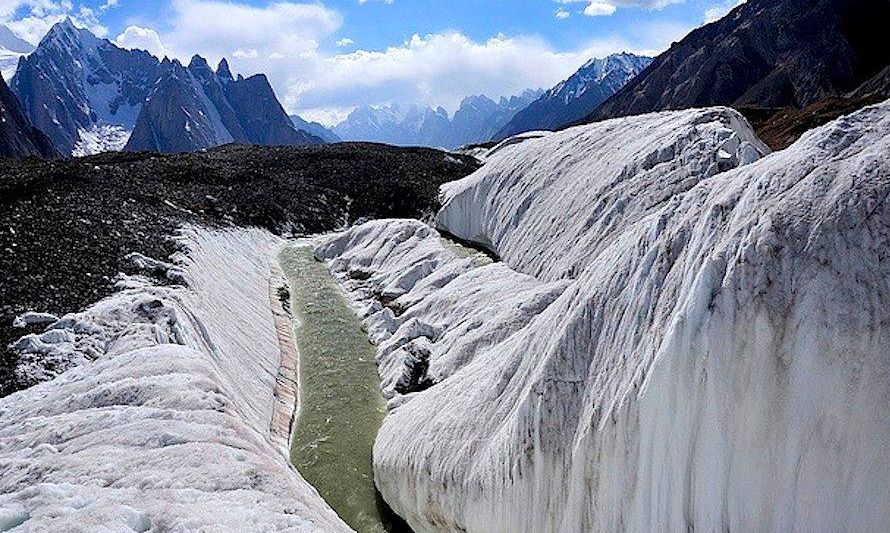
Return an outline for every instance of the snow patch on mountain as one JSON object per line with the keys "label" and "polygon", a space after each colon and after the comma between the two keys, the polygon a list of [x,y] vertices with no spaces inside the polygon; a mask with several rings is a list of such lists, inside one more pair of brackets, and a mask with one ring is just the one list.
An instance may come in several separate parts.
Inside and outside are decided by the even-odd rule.
{"label": "snow patch on mountain", "polygon": [[447,187],[439,224],[450,232],[490,247],[505,262],[481,267],[452,255],[434,230],[416,221],[376,221],[344,231],[317,248],[353,299],[378,350],[378,361],[390,408],[374,449],[376,481],[386,501],[418,531],[470,532],[759,530],[878,531],[890,529],[890,453],[885,399],[889,397],[890,265],[886,258],[890,234],[890,106],[888,101],[812,131],[789,149],[768,155],[739,114],[727,109],[692,110],[606,121],[505,147],[472,176]]}
{"label": "snow patch on mountain", "polygon": [[3,79],[7,81],[11,80],[17,68],[20,58],[26,56],[34,51],[35,47],[31,44],[19,37],[6,26],[0,23],[0,73],[2,73]]}
{"label": "snow patch on mountain", "polygon": [[194,230],[186,230],[180,241],[189,251],[176,260],[186,286],[154,286],[145,278],[123,278],[121,292],[80,313],[68,314],[41,334],[24,338],[33,353],[54,351],[58,361],[67,360],[67,369],[56,378],[0,400],[0,522],[22,531],[77,530],[100,531],[351,531],[289,463],[287,446],[273,432],[274,391],[282,358],[270,302],[270,266],[281,241],[262,230]]}

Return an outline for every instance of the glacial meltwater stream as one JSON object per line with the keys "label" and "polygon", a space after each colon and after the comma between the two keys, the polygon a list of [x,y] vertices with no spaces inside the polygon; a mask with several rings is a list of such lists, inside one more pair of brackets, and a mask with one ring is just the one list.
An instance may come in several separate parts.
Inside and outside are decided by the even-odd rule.
{"label": "glacial meltwater stream", "polygon": [[[294,245],[283,249],[277,259],[288,279],[299,360],[299,375],[301,390],[301,404],[291,443],[291,459],[304,478],[313,485],[344,521],[359,533],[410,533],[408,526],[386,506],[376,489],[373,478],[372,451],[375,438],[384,417],[386,407],[379,388],[379,378],[375,363],[375,349],[362,329],[360,320],[350,308],[344,295],[324,264],[316,260],[310,245]],[[461,257],[478,255],[480,265],[492,261],[476,251],[449,240],[445,241]]]}
{"label": "glacial meltwater stream", "polygon": [[375,350],[326,266],[315,259],[309,246],[292,246],[284,249],[279,256],[279,261],[289,281],[296,339],[300,362],[301,404],[292,439],[291,452],[292,462],[308,482],[312,484],[344,521],[359,533],[377,533],[401,531],[377,493],[373,479],[372,454],[373,443],[385,413],[385,405],[379,389],[379,380],[375,364]]}

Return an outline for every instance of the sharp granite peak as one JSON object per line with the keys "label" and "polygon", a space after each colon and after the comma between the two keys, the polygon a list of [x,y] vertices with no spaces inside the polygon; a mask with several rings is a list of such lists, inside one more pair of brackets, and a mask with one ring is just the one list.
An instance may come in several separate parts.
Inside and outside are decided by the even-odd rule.
{"label": "sharp granite peak", "polygon": [[22,59],[11,86],[31,122],[48,135],[58,149],[65,154],[85,155],[102,151],[127,149],[169,152],[198,150],[232,142],[268,145],[300,145],[321,143],[320,139],[294,128],[264,75],[234,78],[226,60],[214,72],[203,58],[195,56],[186,68],[178,60],[159,60],[145,51],[124,49],[77,26],[68,18],[52,27],[33,53]]}
{"label": "sharp granite peak", "polygon": [[195,55],[186,68],[177,60],[164,59],[161,63],[161,74],[148,100],[139,115],[125,149],[131,151],[183,152],[209,148],[234,142],[269,146],[323,144],[321,139],[303,131],[297,130],[277,99],[265,75],[259,74],[246,78],[240,75],[234,79],[227,62],[223,59],[214,73],[205,59]]}
{"label": "sharp granite peak", "polygon": [[160,73],[158,60],[145,51],[122,49],[107,40],[97,38],[88,30],[75,26],[69,18],[53,26],[30,55],[22,59],[10,86],[20,101],[26,114],[33,124],[48,135],[58,150],[66,154],[74,153],[85,132],[95,135],[105,131],[104,138],[131,131],[138,115]]}
{"label": "sharp granite peak", "polygon": [[624,52],[605,57],[591,59],[570,77],[554,87],[513,117],[511,121],[494,136],[497,141],[517,134],[538,130],[556,130],[582,119],[643,71],[652,62],[652,58]]}

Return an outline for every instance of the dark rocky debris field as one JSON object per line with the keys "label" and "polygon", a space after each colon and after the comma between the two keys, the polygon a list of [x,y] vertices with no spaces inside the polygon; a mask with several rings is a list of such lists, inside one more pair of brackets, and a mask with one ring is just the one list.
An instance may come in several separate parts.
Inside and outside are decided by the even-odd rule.
{"label": "dark rocky debris field", "polygon": [[426,218],[438,208],[438,186],[471,173],[479,164],[473,159],[424,148],[398,148],[374,144],[348,143],[307,147],[261,147],[232,145],[197,154],[162,155],[143,153],[113,153],[78,159],[50,161],[0,161],[0,397],[30,384],[16,382],[12,372],[16,357],[7,345],[27,331],[11,328],[14,317],[28,309],[59,314],[80,310],[114,291],[113,279],[117,273],[133,271],[124,257],[132,251],[165,260],[176,248],[170,237],[182,224],[193,223],[214,226],[259,226],[281,234],[309,234],[335,230],[362,218],[403,217]]}

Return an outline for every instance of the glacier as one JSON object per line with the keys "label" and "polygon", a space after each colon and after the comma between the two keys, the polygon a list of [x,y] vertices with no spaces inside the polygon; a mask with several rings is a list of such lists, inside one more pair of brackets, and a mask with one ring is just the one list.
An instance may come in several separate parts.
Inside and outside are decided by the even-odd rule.
{"label": "glacier", "polygon": [[[351,531],[289,463],[288,436],[296,398],[293,350],[280,343],[291,335],[274,290],[280,276],[273,259],[283,243],[265,230],[211,230],[187,227],[178,238],[185,251],[175,258],[175,277],[184,285],[159,285],[142,276],[122,277],[119,292],[81,312],[69,314],[49,325],[47,331],[22,338],[20,349],[29,354],[22,370],[50,380],[0,400],[0,531],[246,531],[343,532]],[[24,315],[21,322],[50,321],[49,315]]]}
{"label": "glacier", "polygon": [[87,129],[83,128],[78,131],[78,139],[75,144],[71,155],[74,157],[82,157],[112,151],[122,151],[128,141],[132,131],[120,126],[104,124],[100,125],[97,124]]}
{"label": "glacier", "polygon": [[772,531],[882,531],[890,529],[890,418],[885,414],[890,388],[890,106],[886,101],[811,131],[786,150],[770,154],[740,114],[724,108],[659,113],[595,123],[503,146],[473,175],[443,187],[444,206],[435,220],[440,229],[493,251],[503,261],[489,265],[453,254],[435,229],[415,220],[380,220],[351,228],[324,241],[316,250],[349,295],[377,350],[377,362],[389,411],[374,446],[375,482],[389,505],[419,532]]}

